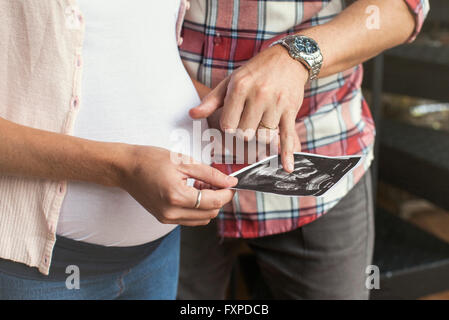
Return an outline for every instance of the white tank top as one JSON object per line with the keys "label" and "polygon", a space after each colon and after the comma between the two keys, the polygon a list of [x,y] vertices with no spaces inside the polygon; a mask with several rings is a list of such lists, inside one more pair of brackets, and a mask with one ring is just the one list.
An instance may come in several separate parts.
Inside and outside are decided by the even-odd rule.
{"label": "white tank top", "polygon": [[[175,27],[179,4],[179,0],[152,1],[146,0],[78,0],[80,9],[84,16],[86,28],[83,50],[83,72],[81,104],[74,130],[74,136],[100,141],[115,142],[155,146],[173,149],[174,142],[170,140],[175,129],[185,129],[192,135],[193,125],[187,110],[199,104],[199,99],[191,81],[181,62],[177,47]],[[172,230],[175,226],[161,224],[126,192],[117,188],[109,188],[94,184],[81,182],[70,182],[58,223],[57,234],[72,239],[107,246],[135,246],[152,241],[163,236]],[[194,157],[200,161],[200,153],[195,153]],[[204,130],[207,125],[204,121],[200,124]]]}

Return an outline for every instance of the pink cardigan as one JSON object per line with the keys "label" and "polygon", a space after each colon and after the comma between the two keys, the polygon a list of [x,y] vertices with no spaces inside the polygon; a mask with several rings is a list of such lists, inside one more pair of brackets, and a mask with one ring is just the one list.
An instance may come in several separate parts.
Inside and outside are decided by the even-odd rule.
{"label": "pink cardigan", "polygon": [[[80,86],[82,69],[82,52],[84,29],[83,17],[77,6],[76,0],[54,0],[22,1],[0,0],[0,116],[16,123],[39,129],[71,135],[78,110],[79,100],[81,96]],[[52,251],[56,240],[56,229],[60,210],[66,191],[67,182],[0,175],[0,257],[38,268],[41,273],[48,275],[51,262]],[[179,43],[182,20],[189,5],[186,0],[182,0],[178,16],[177,29]]]}

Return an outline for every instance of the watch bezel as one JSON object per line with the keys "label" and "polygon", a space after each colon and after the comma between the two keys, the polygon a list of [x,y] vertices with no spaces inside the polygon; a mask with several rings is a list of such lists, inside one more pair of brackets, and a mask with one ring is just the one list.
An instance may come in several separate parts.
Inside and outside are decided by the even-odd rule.
{"label": "watch bezel", "polygon": [[[320,58],[321,54],[319,47],[315,40],[311,38],[305,36],[301,36],[293,35],[288,37],[284,40],[288,46],[289,50],[289,54],[295,59],[301,59],[311,67],[310,62],[312,60],[314,61]],[[309,54],[304,51],[297,49],[294,43],[296,38],[300,38],[307,39],[312,42],[317,48],[317,50],[313,53]]]}
{"label": "watch bezel", "polygon": [[[308,36],[302,35],[289,35],[277,41],[273,42],[270,46],[271,47],[277,44],[282,45],[288,52],[291,58],[301,63],[308,69],[309,73],[309,80],[315,80],[318,76],[321,70],[323,62],[323,57],[320,49],[316,41]],[[316,52],[309,54],[303,51],[299,50],[292,42],[299,38],[303,38],[313,42],[317,48]]]}

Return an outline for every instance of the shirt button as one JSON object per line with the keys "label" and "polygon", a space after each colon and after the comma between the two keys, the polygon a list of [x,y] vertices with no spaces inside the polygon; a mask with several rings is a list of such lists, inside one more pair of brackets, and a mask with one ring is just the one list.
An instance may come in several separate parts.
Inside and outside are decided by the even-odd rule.
{"label": "shirt button", "polygon": [[218,33],[217,33],[213,40],[215,45],[221,45],[222,43],[222,38],[220,34]]}

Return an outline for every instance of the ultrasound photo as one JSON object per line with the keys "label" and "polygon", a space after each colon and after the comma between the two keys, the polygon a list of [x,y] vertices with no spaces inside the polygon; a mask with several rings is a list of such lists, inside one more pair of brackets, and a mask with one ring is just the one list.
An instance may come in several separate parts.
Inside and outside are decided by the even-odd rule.
{"label": "ultrasound photo", "polygon": [[358,164],[361,158],[360,156],[333,157],[327,157],[305,153],[294,153],[295,164],[293,173],[287,173],[282,166],[280,156],[273,156],[251,165],[231,174],[239,179],[238,184],[232,189],[243,189],[288,196],[322,196],[327,192],[335,185]]}

